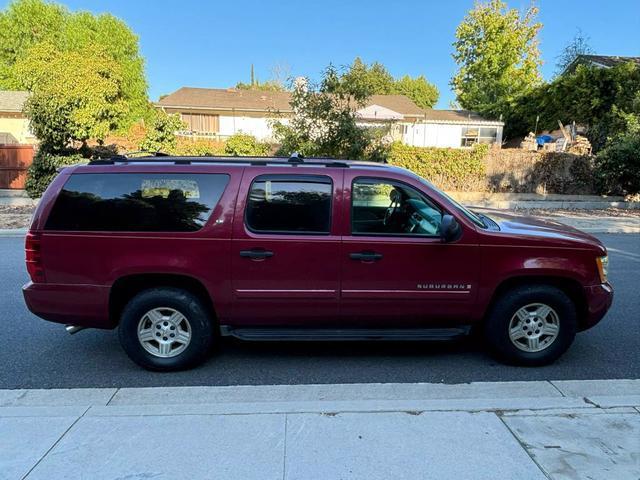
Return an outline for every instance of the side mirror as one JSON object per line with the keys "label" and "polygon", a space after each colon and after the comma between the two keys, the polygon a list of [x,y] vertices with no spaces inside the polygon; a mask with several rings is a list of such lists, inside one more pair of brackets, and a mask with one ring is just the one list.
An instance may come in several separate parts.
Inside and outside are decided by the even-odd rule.
{"label": "side mirror", "polygon": [[444,214],[441,221],[440,230],[440,235],[442,243],[450,242],[458,239],[462,231],[461,227],[457,220],[453,216],[448,214]]}

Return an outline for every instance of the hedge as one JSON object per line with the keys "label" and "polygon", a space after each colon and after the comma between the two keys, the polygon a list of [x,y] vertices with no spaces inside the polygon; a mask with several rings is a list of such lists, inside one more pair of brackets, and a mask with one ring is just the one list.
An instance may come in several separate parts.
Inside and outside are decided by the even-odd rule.
{"label": "hedge", "polygon": [[485,174],[485,159],[489,150],[489,145],[478,145],[470,149],[462,149],[427,147],[418,147],[408,146],[395,141],[390,147],[387,160],[389,164],[405,168],[432,182],[441,189],[455,191],[483,190],[486,183]]}

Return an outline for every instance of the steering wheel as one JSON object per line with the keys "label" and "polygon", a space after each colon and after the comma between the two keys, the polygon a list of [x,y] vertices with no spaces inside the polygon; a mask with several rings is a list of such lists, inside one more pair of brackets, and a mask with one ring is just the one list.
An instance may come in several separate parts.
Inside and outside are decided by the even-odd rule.
{"label": "steering wheel", "polygon": [[391,202],[389,206],[386,210],[383,220],[383,225],[385,226],[389,225],[391,219],[395,214],[400,205],[401,198],[401,194],[397,190],[393,189],[390,193],[390,200]]}

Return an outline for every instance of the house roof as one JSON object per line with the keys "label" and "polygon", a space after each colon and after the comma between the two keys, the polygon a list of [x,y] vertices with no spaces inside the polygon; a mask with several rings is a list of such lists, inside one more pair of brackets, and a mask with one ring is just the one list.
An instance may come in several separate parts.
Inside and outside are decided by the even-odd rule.
{"label": "house roof", "polygon": [[[183,109],[228,110],[264,112],[275,111],[290,113],[292,110],[290,104],[291,96],[290,92],[270,92],[250,90],[182,87],[176,91],[162,98],[155,104],[160,107]],[[392,95],[371,95],[365,107],[360,109],[361,117],[365,119],[399,119],[392,113],[400,114],[400,118],[409,117],[440,123],[476,123],[499,124],[503,123],[485,119],[476,113],[463,110],[445,110],[423,109],[419,107],[408,97],[398,94]]]}
{"label": "house roof", "polygon": [[396,94],[392,95],[372,95],[367,102],[367,106],[372,105],[378,105],[385,108],[407,116],[420,116],[424,115],[424,110],[419,107],[410,99],[403,95]]}
{"label": "house roof", "polygon": [[429,109],[424,111],[424,116],[425,120],[437,123],[462,123],[466,124],[471,123],[478,123],[502,125],[503,121],[490,120],[483,117],[478,113],[466,110],[443,110]]}
{"label": "house roof", "polygon": [[292,111],[289,104],[290,96],[289,92],[271,92],[234,89],[217,89],[203,88],[183,87],[161,99],[156,105],[163,107],[180,107],[214,109],[231,109],[255,111],[267,111],[271,110],[286,111]]}
{"label": "house roof", "polygon": [[29,96],[29,92],[23,91],[4,91],[0,90],[0,111],[5,112],[23,112],[24,105]]}
{"label": "house roof", "polygon": [[[177,107],[215,109],[230,109],[252,111],[266,111],[275,110],[283,112],[291,112],[290,100],[292,95],[288,92],[271,92],[235,89],[216,89],[183,87],[163,98],[156,104],[161,107]],[[366,105],[378,105],[406,116],[422,116],[425,112],[406,96],[402,95],[372,95]]]}
{"label": "house roof", "polygon": [[595,55],[589,55],[583,54],[577,56],[571,64],[565,69],[564,73],[573,71],[578,64],[590,64],[601,67],[608,68],[616,66],[616,65],[628,62],[633,62],[640,66],[640,57],[630,56],[617,56]]}

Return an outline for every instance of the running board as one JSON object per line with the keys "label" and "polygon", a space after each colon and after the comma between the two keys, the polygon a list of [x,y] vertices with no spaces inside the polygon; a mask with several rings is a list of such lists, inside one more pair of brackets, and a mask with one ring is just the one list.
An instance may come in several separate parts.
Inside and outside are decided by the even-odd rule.
{"label": "running board", "polygon": [[220,329],[222,336],[232,336],[242,340],[251,341],[443,341],[456,339],[467,335],[471,329],[468,325],[455,328],[423,328],[401,329],[361,329],[357,328],[347,329],[317,328],[283,328],[279,327],[269,328],[262,327],[248,328],[236,328],[222,325]]}

